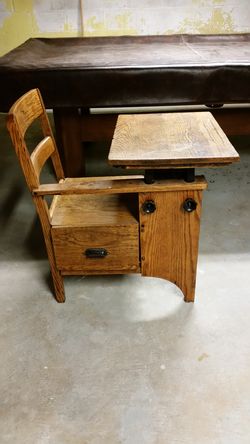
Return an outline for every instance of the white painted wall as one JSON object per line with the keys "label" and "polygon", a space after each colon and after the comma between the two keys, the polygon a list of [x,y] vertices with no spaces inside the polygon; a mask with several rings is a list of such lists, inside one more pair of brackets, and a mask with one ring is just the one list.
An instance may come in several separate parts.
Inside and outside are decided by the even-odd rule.
{"label": "white painted wall", "polygon": [[250,0],[136,0],[84,0],[84,30],[86,35],[93,35],[106,33],[113,34],[161,34],[184,33],[219,33],[250,32]]}
{"label": "white painted wall", "polygon": [[33,11],[39,31],[44,33],[57,32],[74,31],[76,32],[81,31],[81,15],[80,0],[33,0]]}
{"label": "white painted wall", "polygon": [[250,32],[250,0],[136,0],[79,0],[0,0],[0,56],[30,37],[53,37],[87,35],[85,36],[110,35],[170,34],[177,33],[227,33]]}

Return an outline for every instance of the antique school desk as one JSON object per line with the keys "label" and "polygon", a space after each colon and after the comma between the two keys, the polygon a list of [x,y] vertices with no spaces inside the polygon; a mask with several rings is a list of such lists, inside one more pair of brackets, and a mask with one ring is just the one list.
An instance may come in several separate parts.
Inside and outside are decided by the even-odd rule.
{"label": "antique school desk", "polygon": [[213,114],[227,134],[250,134],[250,34],[237,34],[235,35],[189,35],[79,38],[36,38],[30,39],[0,59],[0,111],[7,111],[15,100],[30,89],[39,87],[47,108],[53,108],[59,145],[64,158],[65,169],[68,176],[82,175],[84,164],[84,152],[81,141],[111,140],[118,115],[94,115],[89,113],[89,108],[97,108],[169,105],[210,105]]}
{"label": "antique school desk", "polygon": [[[142,275],[164,278],[176,284],[182,291],[186,302],[194,301],[202,196],[202,192],[207,186],[205,178],[201,176],[195,176],[195,167],[222,166],[239,160],[239,156],[210,112],[195,112],[193,113],[178,113],[119,115],[109,154],[109,164],[116,166],[121,166],[128,169],[140,169],[145,171],[143,182],[134,178],[128,179],[120,189],[122,193],[133,193],[134,199],[134,206],[131,212],[130,229],[128,225],[120,229],[122,239],[124,238],[122,231],[126,230],[126,241],[130,246],[130,271],[141,271]],[[125,262],[129,260],[128,255],[120,244],[119,254],[124,257]],[[133,201],[131,196],[127,201],[130,206]]]}

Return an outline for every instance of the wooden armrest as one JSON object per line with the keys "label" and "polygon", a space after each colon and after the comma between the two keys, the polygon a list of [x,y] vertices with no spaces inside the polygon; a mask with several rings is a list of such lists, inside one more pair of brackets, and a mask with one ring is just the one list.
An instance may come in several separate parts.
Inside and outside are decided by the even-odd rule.
{"label": "wooden armrest", "polygon": [[160,191],[174,191],[186,189],[207,189],[207,182],[203,176],[197,176],[194,182],[188,183],[183,180],[175,179],[156,180],[153,184],[145,184],[144,180],[144,176],[136,175],[138,176],[112,176],[101,178],[84,178],[79,180],[67,179],[63,182],[52,184],[44,184],[33,190],[33,196],[58,195],[94,194],[106,194],[129,193]]}
{"label": "wooden armrest", "polygon": [[[33,190],[32,194],[45,196],[46,195],[59,195],[82,194],[103,193],[107,193],[112,190],[117,188],[124,187],[124,185],[126,189],[126,184],[135,180],[141,180],[145,177],[142,175],[134,175],[128,176],[114,176],[74,178],[66,178],[65,180],[61,180],[59,183],[49,184],[42,184],[37,188]],[[113,191],[114,194],[117,191]]]}

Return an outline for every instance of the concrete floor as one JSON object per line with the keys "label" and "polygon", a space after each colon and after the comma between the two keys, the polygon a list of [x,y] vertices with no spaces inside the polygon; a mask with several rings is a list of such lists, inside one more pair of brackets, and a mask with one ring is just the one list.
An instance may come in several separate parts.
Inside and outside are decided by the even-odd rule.
{"label": "concrete floor", "polygon": [[[0,121],[0,209],[0,290],[1,294],[0,333],[1,360],[0,371],[0,444],[250,444],[250,253],[250,139],[237,141],[237,147],[241,155],[241,164],[206,172],[210,190],[205,192],[195,304],[184,304],[180,290],[170,283],[160,279],[135,276],[65,278],[67,303],[58,305],[52,296],[48,278],[49,269],[39,227],[30,196],[27,192],[9,140],[5,135],[3,117]],[[89,160],[89,172],[93,163],[93,156]]]}

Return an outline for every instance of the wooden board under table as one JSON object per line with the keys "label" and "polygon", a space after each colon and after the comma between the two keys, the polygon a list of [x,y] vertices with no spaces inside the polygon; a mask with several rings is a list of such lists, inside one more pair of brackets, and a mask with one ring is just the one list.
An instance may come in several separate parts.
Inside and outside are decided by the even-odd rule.
{"label": "wooden board under table", "polygon": [[119,115],[109,155],[109,164],[117,166],[123,166],[127,168],[140,168],[144,169],[161,168],[177,168],[203,166],[218,166],[231,163],[237,161],[240,157],[210,112],[191,112],[189,113],[149,114]]}

